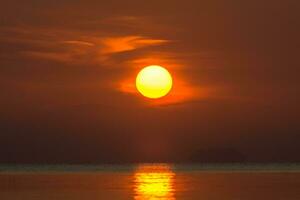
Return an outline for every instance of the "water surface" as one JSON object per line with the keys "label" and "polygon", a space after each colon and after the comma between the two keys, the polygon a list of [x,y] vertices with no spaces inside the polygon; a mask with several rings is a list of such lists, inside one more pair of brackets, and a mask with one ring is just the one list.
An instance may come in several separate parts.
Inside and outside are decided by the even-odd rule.
{"label": "water surface", "polygon": [[238,167],[234,166],[208,166],[186,165],[152,164],[143,164],[141,165],[129,165],[77,166],[37,166],[16,166],[12,167],[8,166],[4,166],[0,167],[0,199],[7,200],[71,200],[108,199],[125,200],[129,199],[138,200],[225,200],[251,200],[255,199],[286,200],[300,200],[300,171],[295,167],[280,167],[268,166],[263,168],[256,166],[247,167],[243,166]]}

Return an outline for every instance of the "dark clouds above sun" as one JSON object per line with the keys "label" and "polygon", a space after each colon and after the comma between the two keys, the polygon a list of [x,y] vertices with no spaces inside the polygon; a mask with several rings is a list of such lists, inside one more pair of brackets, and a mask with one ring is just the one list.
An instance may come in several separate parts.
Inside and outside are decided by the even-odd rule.
{"label": "dark clouds above sun", "polygon": [[[0,162],[15,161],[71,161],[78,162],[88,160],[103,162],[110,159],[98,152],[107,151],[118,159],[125,160],[170,155],[171,161],[175,154],[179,160],[194,157],[204,149],[232,149],[250,160],[300,160],[299,156],[293,155],[293,151],[299,151],[299,75],[299,2],[291,0],[285,1],[223,1],[219,0],[207,1],[106,1],[73,1],[63,0],[59,2],[30,0],[23,2],[12,0],[3,2],[0,11],[0,84],[1,158]],[[153,64],[165,66],[171,72],[174,79],[174,90],[167,98],[156,101],[149,101],[138,94],[135,88],[134,81],[136,74],[142,67]],[[132,148],[122,154],[122,149],[129,144]],[[78,155],[76,149],[85,149]],[[46,155],[32,152],[47,152]],[[60,152],[71,152],[65,155]]]}

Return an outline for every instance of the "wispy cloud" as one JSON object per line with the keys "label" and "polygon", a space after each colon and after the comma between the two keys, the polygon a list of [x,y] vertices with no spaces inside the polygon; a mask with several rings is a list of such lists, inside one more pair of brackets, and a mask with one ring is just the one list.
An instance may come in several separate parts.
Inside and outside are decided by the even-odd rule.
{"label": "wispy cloud", "polygon": [[73,40],[66,40],[68,41],[64,41],[61,43],[73,45],[90,46],[94,46],[96,45],[90,42],[83,41]]}
{"label": "wispy cloud", "polygon": [[[172,41],[163,39],[131,34],[125,35],[117,35],[114,33],[103,33],[98,36],[93,32],[89,33],[75,32],[71,30],[61,30],[58,32],[51,28],[47,29],[34,27],[18,27],[20,28],[8,29],[0,36],[0,40],[17,45],[23,45],[27,48],[17,49],[22,56],[26,56],[34,58],[49,60],[53,60],[61,62],[66,62],[81,63],[80,59],[88,58],[90,63],[105,64],[114,54],[118,54],[145,48],[157,46],[169,43]],[[14,37],[10,36],[14,34]]]}
{"label": "wispy cloud", "polygon": [[101,41],[104,47],[103,46],[102,52],[106,54],[109,53],[116,53],[133,50],[140,48],[151,46],[160,45],[171,41],[159,39],[147,38],[142,36],[138,36],[130,35],[129,36],[115,37],[109,37],[101,39]]}

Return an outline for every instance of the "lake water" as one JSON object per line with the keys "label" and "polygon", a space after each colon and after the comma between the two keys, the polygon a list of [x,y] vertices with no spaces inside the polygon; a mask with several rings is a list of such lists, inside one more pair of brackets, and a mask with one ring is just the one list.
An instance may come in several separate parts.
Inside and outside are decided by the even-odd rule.
{"label": "lake water", "polygon": [[249,167],[229,167],[186,165],[152,164],[140,164],[142,165],[94,166],[41,166],[37,167],[31,166],[0,167],[0,200],[112,200],[125,200],[129,199],[138,200],[258,200],[300,200],[300,171],[293,168],[276,167],[262,168],[253,166]]}

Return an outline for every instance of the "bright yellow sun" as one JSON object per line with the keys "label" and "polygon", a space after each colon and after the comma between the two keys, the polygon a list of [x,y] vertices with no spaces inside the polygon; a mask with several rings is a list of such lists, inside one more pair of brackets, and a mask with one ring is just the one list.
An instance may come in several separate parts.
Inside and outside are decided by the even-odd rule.
{"label": "bright yellow sun", "polygon": [[168,94],[170,91],[172,87],[172,78],[170,73],[164,68],[160,66],[156,65],[152,65],[142,69],[138,74],[136,78],[136,85],[137,89],[143,96],[154,99],[162,97]]}

